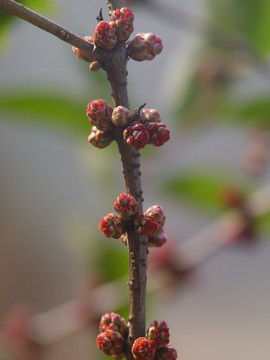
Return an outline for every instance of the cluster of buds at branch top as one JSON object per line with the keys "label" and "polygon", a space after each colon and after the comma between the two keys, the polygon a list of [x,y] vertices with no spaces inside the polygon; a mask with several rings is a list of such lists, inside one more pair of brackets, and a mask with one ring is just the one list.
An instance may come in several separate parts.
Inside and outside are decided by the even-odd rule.
{"label": "cluster of buds at branch top", "polygon": [[86,112],[90,122],[94,126],[91,133],[88,138],[89,144],[101,149],[109,145],[114,139],[113,131],[114,127],[119,127],[123,128],[123,140],[129,145],[139,149],[143,148],[147,144],[151,144],[155,146],[161,146],[170,139],[170,132],[166,125],[161,122],[161,118],[159,112],[155,109],[145,109],[139,112],[137,108],[132,112],[124,106],[115,107],[114,109],[103,100],[99,99],[100,100],[93,100],[88,104]]}
{"label": "cluster of buds at branch top", "polygon": [[177,360],[177,352],[169,343],[169,338],[170,336],[169,329],[165,321],[154,321],[149,328],[146,333],[146,337],[141,337],[136,339],[132,347],[132,352],[135,360]]}
{"label": "cluster of buds at branch top", "polygon": [[[106,51],[111,51],[117,44],[126,42],[129,38],[134,29],[133,23],[134,21],[134,16],[130,8],[124,7],[122,8],[111,11],[110,18],[110,22],[107,22],[102,19],[95,28],[93,38],[88,36],[84,37],[85,40]],[[160,37],[150,32],[148,33],[138,33],[129,43],[127,48],[129,57],[136,61],[151,60],[162,51],[163,47],[162,41]],[[75,47],[73,47],[73,51],[77,54],[78,59],[87,61],[91,63],[92,59],[87,53],[82,51]],[[90,66],[90,70],[97,71],[101,66]]]}
{"label": "cluster of buds at branch top", "polygon": [[128,45],[128,54],[130,58],[137,61],[150,60],[154,59],[155,56],[161,53],[163,46],[162,41],[160,37],[152,33],[140,33],[136,35],[134,39],[132,39]]}
{"label": "cluster of buds at branch top", "polygon": [[160,247],[168,240],[163,230],[165,219],[164,211],[160,205],[151,206],[144,214],[138,214],[139,208],[139,204],[134,197],[126,193],[122,193],[117,198],[114,204],[114,208],[118,213],[118,215],[111,213],[102,218],[99,224],[99,229],[106,237],[119,238],[125,235],[128,230],[133,230],[149,239],[149,247]]}

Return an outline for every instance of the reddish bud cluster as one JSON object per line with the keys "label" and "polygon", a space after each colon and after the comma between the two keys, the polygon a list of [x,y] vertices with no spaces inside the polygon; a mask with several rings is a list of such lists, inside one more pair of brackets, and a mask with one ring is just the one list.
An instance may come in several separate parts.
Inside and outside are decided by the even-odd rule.
{"label": "reddish bud cluster", "polygon": [[176,360],[177,358],[177,351],[169,345],[162,348],[158,351],[157,351],[156,355],[155,360]]}
{"label": "reddish bud cluster", "polygon": [[102,316],[100,322],[99,328],[100,332],[104,332],[106,330],[113,330],[119,332],[124,338],[127,336],[128,330],[127,324],[125,319],[120,316],[119,314],[115,313],[111,312],[113,313],[107,313]]}
{"label": "reddish bud cluster", "polygon": [[101,220],[99,224],[99,229],[106,237],[110,237],[115,238],[115,239],[120,238],[124,231],[123,230],[123,224],[120,219],[119,217],[112,213],[110,213],[101,219]]}
{"label": "reddish bud cluster", "polygon": [[91,130],[91,134],[88,136],[88,140],[89,144],[100,149],[104,148],[111,144],[111,143],[114,139],[113,134],[110,132],[105,132],[98,129],[97,128],[96,126],[93,126]]}
{"label": "reddish bud cluster", "polygon": [[119,355],[123,353],[124,339],[122,335],[118,332],[113,330],[108,329],[98,335],[96,341],[98,348],[103,351],[106,355]]}
{"label": "reddish bud cluster", "polygon": [[[72,48],[73,51],[76,55],[79,60],[83,60],[89,62],[91,62],[92,58],[87,52],[81,50],[74,46]],[[94,39],[93,38],[89,36],[86,36],[82,38],[92,44],[94,43]]]}
{"label": "reddish bud cluster", "polygon": [[119,213],[122,220],[129,219],[137,213],[139,209],[139,204],[135,199],[135,198],[130,195],[126,193],[121,193],[117,198],[114,204],[114,209]]}
{"label": "reddish bud cluster", "polygon": [[144,117],[144,121],[160,123],[161,122],[161,118],[159,112],[155,109],[144,109],[140,112],[142,113]]}
{"label": "reddish bud cluster", "polygon": [[114,11],[112,11],[110,19],[110,23],[115,30],[117,35],[118,41],[121,42],[125,42],[130,36],[134,29],[133,25],[134,17],[133,13],[132,13],[131,9],[124,7],[125,8],[117,9]]}
{"label": "reddish bud cluster", "polygon": [[140,234],[148,238],[153,237],[156,232],[158,228],[158,225],[154,218],[154,217],[142,214],[136,218],[134,223],[135,227],[135,230]]}
{"label": "reddish bud cluster", "polygon": [[138,149],[143,148],[147,144],[149,139],[149,135],[147,130],[145,126],[139,122],[135,122],[131,124],[124,130],[123,135],[124,139],[128,145],[133,146]]}
{"label": "reddish bud cluster", "polygon": [[170,132],[166,125],[161,123],[150,122],[146,122],[145,125],[149,135],[149,143],[155,146],[161,146],[170,139]]}
{"label": "reddish bud cluster", "polygon": [[119,360],[124,357],[124,349],[128,333],[128,329],[127,325],[126,320],[116,313],[105,313],[101,318],[99,327],[100,333],[97,337],[96,342],[99,349],[103,351],[107,355],[112,355],[113,359]]}
{"label": "reddish bud cluster", "polygon": [[109,23],[105,21],[100,21],[102,22],[99,22],[94,31],[94,36],[93,36],[95,44],[106,50],[111,50],[115,46],[117,42],[117,38],[115,30],[113,26]]}
{"label": "reddish bud cluster", "polygon": [[89,119],[90,122],[94,125],[100,130],[105,131],[111,130],[113,126],[111,119],[112,112],[113,110],[111,106],[107,104],[104,100],[100,99],[98,100],[94,100],[89,103],[87,107],[87,115]]}
{"label": "reddish bud cluster", "polygon": [[166,322],[163,320],[161,321],[156,321],[152,322],[152,323],[147,331],[147,338],[154,341],[157,349],[159,349],[165,346],[169,343],[169,338],[170,336],[169,329]]}
{"label": "reddish bud cluster", "polygon": [[163,47],[162,41],[160,37],[152,33],[140,33],[135,36],[135,38],[131,40],[128,46],[128,54],[133,60],[140,61],[147,60],[151,60],[162,51]]}
{"label": "reddish bud cluster", "polygon": [[148,246],[151,247],[160,247],[167,242],[167,237],[165,233],[164,232],[163,227],[166,219],[163,208],[159,205],[153,205],[146,210],[145,215],[148,215],[154,218],[158,225],[158,228],[155,234],[148,239]]}
{"label": "reddish bud cluster", "polygon": [[132,352],[135,360],[154,360],[156,351],[156,347],[154,342],[144,337],[140,337],[135,340],[132,347]]}

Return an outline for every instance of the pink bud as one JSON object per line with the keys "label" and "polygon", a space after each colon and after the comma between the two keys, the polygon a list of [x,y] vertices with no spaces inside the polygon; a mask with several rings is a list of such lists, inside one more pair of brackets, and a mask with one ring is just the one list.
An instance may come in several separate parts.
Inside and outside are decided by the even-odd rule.
{"label": "pink bud", "polygon": [[161,146],[170,139],[170,132],[166,125],[162,123],[159,123],[147,122],[144,124],[147,129],[149,136],[149,144],[151,144],[155,146]]}
{"label": "pink bud", "polygon": [[159,112],[155,109],[144,109],[140,112],[142,112],[145,118],[145,121],[152,122],[161,123],[161,118]]}
{"label": "pink bud", "polygon": [[88,136],[88,140],[89,144],[100,149],[102,149],[106,147],[111,144],[111,143],[114,139],[113,133],[111,132],[105,132],[101,130],[97,129],[96,125],[95,127],[94,125],[91,130],[91,134]]}
{"label": "pink bud", "polygon": [[117,41],[115,30],[112,26],[112,25],[108,23],[105,21],[101,21],[96,27],[94,31],[94,41],[96,45],[106,50],[110,50],[116,45]]}
{"label": "pink bud", "polygon": [[[91,62],[92,61],[92,57],[86,52],[77,48],[78,47],[73,46],[72,49],[73,51],[76,55],[79,60],[83,60],[87,62]],[[94,39],[93,38],[89,36],[85,36],[83,39],[88,42],[93,44],[94,43]]]}
{"label": "pink bud", "polygon": [[162,230],[158,230],[153,236],[148,239],[148,246],[151,247],[160,247],[164,245],[167,241],[167,236],[164,232],[162,228],[160,229]]}
{"label": "pink bud", "polygon": [[134,29],[133,25],[134,17],[133,13],[132,13],[131,9],[127,8],[123,7],[125,8],[117,9],[111,12],[110,23],[116,31],[117,37],[120,42],[125,42],[130,36]]}
{"label": "pink bud", "polygon": [[113,111],[111,106],[107,104],[104,100],[100,99],[98,100],[94,100],[89,103],[87,107],[87,116],[89,117],[89,121],[94,125],[100,130],[105,131],[110,130],[114,127],[113,126],[111,119],[112,111]]}
{"label": "pink bud", "polygon": [[102,332],[106,330],[113,330],[118,332],[122,334],[123,338],[127,336],[128,330],[127,324],[125,319],[120,316],[119,314],[115,313],[111,312],[113,313],[108,313],[104,314],[101,318],[100,324],[99,326],[100,332]]}
{"label": "pink bud", "polygon": [[147,331],[147,337],[149,340],[153,340],[156,346],[156,349],[159,349],[169,344],[169,338],[170,336],[169,329],[166,322],[162,320],[163,321],[153,321],[151,325]]}
{"label": "pink bud", "polygon": [[130,110],[123,106],[119,106],[115,108],[114,107],[112,114],[112,119],[111,119],[115,126],[122,127],[126,126],[130,123],[131,119],[131,115]]}
{"label": "pink bud", "polygon": [[147,215],[154,217],[154,218],[158,225],[158,231],[161,230],[164,225],[166,217],[165,216],[163,208],[159,205],[153,205],[146,210],[144,214]]}
{"label": "pink bud", "polygon": [[160,349],[156,352],[156,355],[155,360],[176,360],[177,358],[177,352],[173,347],[172,349],[171,345],[168,345]]}

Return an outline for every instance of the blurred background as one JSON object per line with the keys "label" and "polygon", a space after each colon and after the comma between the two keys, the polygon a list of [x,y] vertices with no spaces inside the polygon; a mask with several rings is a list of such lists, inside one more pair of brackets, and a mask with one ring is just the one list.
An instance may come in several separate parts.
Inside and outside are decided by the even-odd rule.
{"label": "blurred background", "polygon": [[[140,63],[130,60],[128,64],[128,84],[131,107],[136,108],[146,102],[146,108],[157,108],[171,131],[171,140],[160,148],[143,148],[141,160],[145,208],[157,203],[163,206],[167,217],[165,227],[169,240],[163,249],[150,249],[147,315],[147,327],[155,319],[165,319],[170,328],[172,345],[177,349],[180,360],[236,360],[260,358],[270,360],[269,338],[270,326],[269,307],[270,235],[270,161],[270,107],[269,18],[270,4],[268,0],[194,0],[187,2],[172,0],[126,1],[135,14],[135,34],[139,32],[154,32],[163,39],[164,51],[153,60]],[[98,223],[102,217],[113,210],[113,204],[118,194],[124,192],[121,164],[116,144],[102,150],[90,147],[87,141],[90,125],[85,113],[87,104],[92,100],[102,98],[111,104],[110,89],[103,72],[91,73],[87,63],[78,60],[69,45],[31,25],[0,12],[0,244],[0,317],[1,323],[0,360],[23,359],[104,359],[95,344],[101,312],[119,311],[122,316],[127,316],[127,250],[120,241],[105,238],[98,232]],[[84,0],[28,0],[21,2],[81,36],[92,35],[101,5],[105,20],[109,18],[105,2]],[[31,339],[37,340],[41,345],[34,344]]]}

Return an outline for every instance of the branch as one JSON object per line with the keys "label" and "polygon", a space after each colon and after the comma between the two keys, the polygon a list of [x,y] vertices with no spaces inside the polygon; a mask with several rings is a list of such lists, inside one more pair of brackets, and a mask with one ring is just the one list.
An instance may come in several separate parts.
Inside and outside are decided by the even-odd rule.
{"label": "branch", "polygon": [[93,51],[94,46],[77,35],[71,32],[65,28],[38,14],[13,0],[0,0],[0,9],[10,14],[20,18],[48,32],[62,40],[90,54],[91,55]]}

